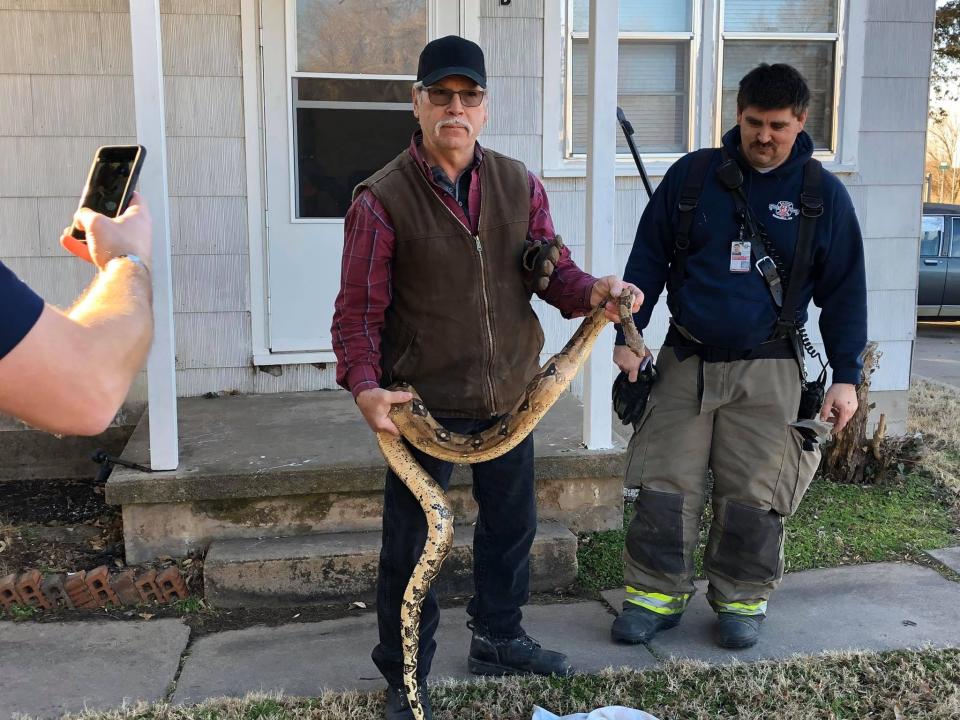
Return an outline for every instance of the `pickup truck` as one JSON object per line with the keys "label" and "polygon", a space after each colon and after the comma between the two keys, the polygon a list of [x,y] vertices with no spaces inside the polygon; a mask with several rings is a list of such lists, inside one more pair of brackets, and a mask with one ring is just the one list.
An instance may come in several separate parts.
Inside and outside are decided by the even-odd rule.
{"label": "pickup truck", "polygon": [[960,205],[931,204],[926,202],[923,206],[923,213],[920,246],[918,295],[917,302],[917,318],[923,320],[941,319],[946,320],[960,320]]}

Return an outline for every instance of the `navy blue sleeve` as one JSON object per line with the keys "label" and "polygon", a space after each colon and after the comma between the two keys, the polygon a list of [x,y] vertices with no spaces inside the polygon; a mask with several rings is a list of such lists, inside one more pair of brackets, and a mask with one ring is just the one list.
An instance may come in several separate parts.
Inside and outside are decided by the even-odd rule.
{"label": "navy blue sleeve", "polygon": [[[669,267],[674,242],[672,216],[677,187],[685,172],[686,162],[679,160],[667,172],[643,211],[632,248],[623,275],[623,280],[637,286],[644,293],[644,301],[638,312],[633,315],[637,329],[642,332],[648,324],[653,311],[669,276]],[[617,325],[616,344],[621,345],[625,343],[622,329]]]}
{"label": "navy blue sleeve", "polygon": [[861,381],[862,361],[860,357],[867,340],[866,284],[863,243],[859,224],[847,190],[839,181],[834,179],[835,187],[829,245],[824,256],[816,261],[814,279],[813,302],[822,309],[819,324],[829,362],[833,370],[833,382],[855,384]]}
{"label": "navy blue sleeve", "polygon": [[0,261],[0,358],[5,357],[29,332],[33,328],[44,308],[44,301]]}

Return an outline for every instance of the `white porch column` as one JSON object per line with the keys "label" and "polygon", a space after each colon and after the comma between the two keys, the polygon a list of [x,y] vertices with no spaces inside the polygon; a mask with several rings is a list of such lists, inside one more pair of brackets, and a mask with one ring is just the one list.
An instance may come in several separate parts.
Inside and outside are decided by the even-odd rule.
{"label": "white porch column", "polygon": [[[589,76],[586,224],[586,270],[596,277],[623,272],[615,268],[614,233],[618,43],[618,0],[593,0],[590,5],[589,30]],[[583,441],[588,449],[612,448],[611,402],[613,331],[609,326],[597,341],[584,371],[583,422]]]}
{"label": "white porch column", "polygon": [[173,313],[169,224],[169,208],[161,35],[159,0],[130,0],[130,11],[136,120],[138,142],[147,148],[147,155],[140,177],[140,190],[150,207],[153,223],[152,283],[155,335],[148,359],[148,408],[150,424],[150,464],[153,470],[172,470],[178,466],[178,444]]}

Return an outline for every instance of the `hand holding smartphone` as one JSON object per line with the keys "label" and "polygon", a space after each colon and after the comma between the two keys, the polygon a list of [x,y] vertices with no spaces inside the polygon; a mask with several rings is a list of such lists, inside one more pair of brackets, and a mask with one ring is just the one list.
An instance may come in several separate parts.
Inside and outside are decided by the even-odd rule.
{"label": "hand holding smartphone", "polygon": [[118,256],[135,256],[149,269],[152,255],[152,236],[150,216],[145,203],[134,190],[146,152],[142,145],[128,146],[104,146],[97,150],[80,203],[72,224],[65,229],[60,240],[62,246],[69,252],[103,270],[110,260]]}
{"label": "hand holding smartphone", "polygon": [[[138,179],[147,150],[141,144],[128,146],[101,146],[96,152],[78,208],[88,208],[109,218],[116,218],[126,210]],[[85,240],[85,231],[74,222],[70,234],[78,240]]]}

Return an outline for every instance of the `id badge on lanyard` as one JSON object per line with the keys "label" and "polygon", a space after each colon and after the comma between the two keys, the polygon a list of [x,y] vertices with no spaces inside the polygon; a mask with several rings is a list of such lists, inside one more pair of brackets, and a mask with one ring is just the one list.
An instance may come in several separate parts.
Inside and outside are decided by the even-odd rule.
{"label": "id badge on lanyard", "polygon": [[738,239],[731,242],[729,270],[732,273],[749,273],[751,269],[751,242],[747,240]]}

